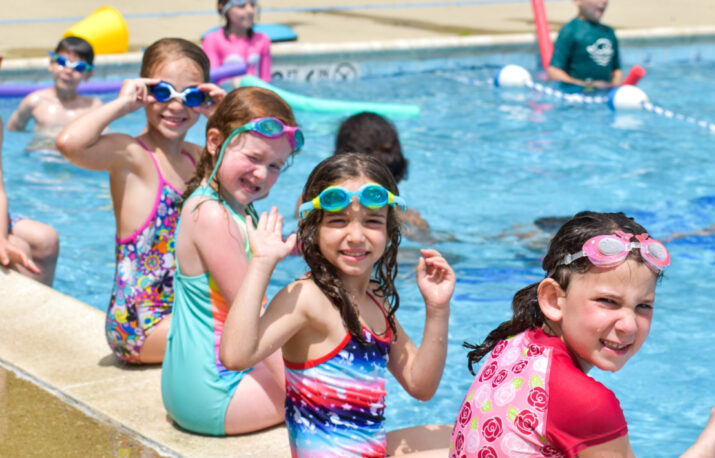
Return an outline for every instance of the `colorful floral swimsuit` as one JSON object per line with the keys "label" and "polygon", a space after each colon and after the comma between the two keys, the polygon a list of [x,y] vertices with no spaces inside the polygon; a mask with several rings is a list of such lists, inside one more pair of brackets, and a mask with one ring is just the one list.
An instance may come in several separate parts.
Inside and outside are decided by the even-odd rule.
{"label": "colorful floral swimsuit", "polygon": [[[170,313],[174,298],[173,279],[175,268],[175,232],[177,224],[181,199],[181,193],[164,179],[155,156],[140,139],[135,140],[150,154],[158,175],[158,188],[153,210],[143,225],[129,237],[122,239],[116,237],[116,263],[115,282],[107,314],[106,331],[108,343],[117,357],[123,361],[131,363],[139,363],[139,353],[144,342],[151,329]],[[193,162],[193,158],[187,153],[181,152]]]}
{"label": "colorful floral swimsuit", "polygon": [[560,339],[547,335],[540,329],[530,329],[506,340],[500,341],[483,363],[460,409],[452,434],[449,458],[489,458],[519,456],[527,457],[572,457],[587,448],[614,440],[627,434],[627,425],[619,403],[613,392],[583,372]]}
{"label": "colorful floral swimsuit", "polygon": [[384,426],[385,372],[389,357],[389,352],[392,334],[388,323],[385,337],[376,336],[363,326],[363,335],[367,343],[362,345],[348,333],[340,344],[332,351],[321,358],[301,363],[285,362],[286,390],[285,415],[293,457],[343,457],[347,456],[384,457],[386,444]]}

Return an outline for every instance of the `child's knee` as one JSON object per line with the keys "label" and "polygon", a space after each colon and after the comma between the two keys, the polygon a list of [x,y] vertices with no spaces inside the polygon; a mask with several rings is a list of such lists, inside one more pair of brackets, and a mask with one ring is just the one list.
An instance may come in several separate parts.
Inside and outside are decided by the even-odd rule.
{"label": "child's knee", "polygon": [[42,235],[41,240],[36,252],[32,252],[38,257],[45,258],[57,258],[59,251],[59,236],[55,229],[46,225],[46,229]]}
{"label": "child's knee", "polygon": [[43,223],[33,221],[32,226],[27,228],[21,233],[16,234],[28,243],[31,249],[33,258],[38,259],[51,259],[57,257],[59,250],[59,236],[56,230],[52,227]]}

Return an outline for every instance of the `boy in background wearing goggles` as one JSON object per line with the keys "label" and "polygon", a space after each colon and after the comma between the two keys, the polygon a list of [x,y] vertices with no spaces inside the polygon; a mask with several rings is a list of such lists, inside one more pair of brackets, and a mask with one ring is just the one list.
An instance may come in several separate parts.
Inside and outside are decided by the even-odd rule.
{"label": "boy in background wearing goggles", "polygon": [[52,137],[50,146],[44,140],[40,146],[44,148],[49,147],[54,148],[54,137],[65,125],[86,112],[103,104],[98,98],[82,96],[77,93],[77,89],[80,83],[88,80],[92,73],[94,53],[91,45],[84,39],[77,37],[66,37],[59,42],[54,52],[50,52],[49,70],[54,81],[53,87],[38,90],[26,95],[8,121],[7,128],[14,131],[23,131],[30,120],[35,119],[34,131],[46,137]]}

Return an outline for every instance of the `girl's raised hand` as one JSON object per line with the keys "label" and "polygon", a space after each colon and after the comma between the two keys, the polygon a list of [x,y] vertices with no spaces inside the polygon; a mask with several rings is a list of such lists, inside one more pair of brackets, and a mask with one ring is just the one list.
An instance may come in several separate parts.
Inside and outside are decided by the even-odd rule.
{"label": "girl's raised hand", "polygon": [[162,80],[154,78],[136,78],[134,79],[128,79],[124,80],[120,89],[117,99],[121,99],[124,98],[128,104],[128,113],[132,112],[142,107],[147,103],[154,100],[154,99],[149,90],[148,86],[157,84]]}
{"label": "girl's raised hand", "polygon": [[204,103],[192,109],[197,112],[204,115],[208,118],[213,114],[216,108],[226,95],[226,91],[221,87],[212,83],[202,83],[196,87],[207,94],[208,94],[211,99],[210,103]]}
{"label": "girl's raised hand", "polygon": [[265,259],[276,263],[287,256],[291,253],[296,243],[296,233],[292,234],[284,241],[282,237],[282,229],[283,217],[278,213],[277,207],[273,206],[269,213],[263,212],[260,216],[255,229],[250,215],[246,217],[246,221],[247,233],[251,249],[251,253],[252,259]]}
{"label": "girl's raised hand", "polygon": [[456,275],[451,267],[438,251],[431,249],[420,249],[422,256],[418,261],[417,270],[417,280],[418,286],[428,308],[448,308],[451,297],[453,293],[456,281]]}

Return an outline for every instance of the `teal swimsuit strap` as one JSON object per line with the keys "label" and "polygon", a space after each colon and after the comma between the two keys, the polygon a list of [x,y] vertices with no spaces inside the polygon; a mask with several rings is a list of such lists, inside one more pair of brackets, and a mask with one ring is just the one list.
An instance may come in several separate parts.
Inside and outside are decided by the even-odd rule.
{"label": "teal swimsuit strap", "polygon": [[[218,194],[214,189],[209,186],[204,185],[195,189],[186,201],[188,202],[193,196],[202,196],[221,203],[226,209],[228,209],[233,219],[243,230],[245,238],[245,249],[249,259],[251,254],[246,227],[246,222],[245,215],[237,213],[234,209],[223,200],[219,198]],[[255,210],[251,204],[247,208],[247,212],[251,215],[254,222],[254,227],[257,220]],[[192,211],[198,208],[198,204],[191,209]],[[177,269],[178,267],[178,259],[177,261]]]}

